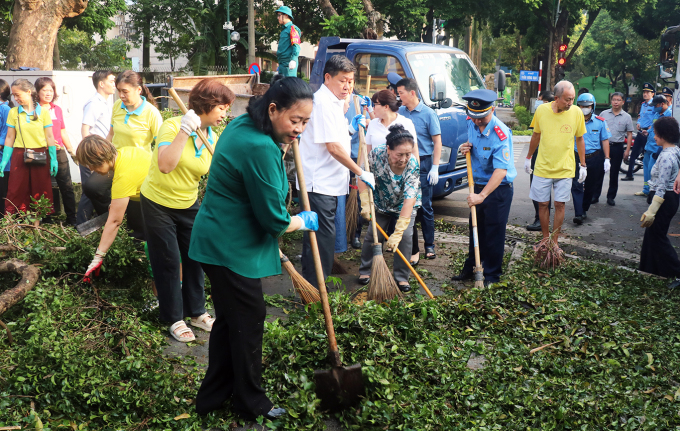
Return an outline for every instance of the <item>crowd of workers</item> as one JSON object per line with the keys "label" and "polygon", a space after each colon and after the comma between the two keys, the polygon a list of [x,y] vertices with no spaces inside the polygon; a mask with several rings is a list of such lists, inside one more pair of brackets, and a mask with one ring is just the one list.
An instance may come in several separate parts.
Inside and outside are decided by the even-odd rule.
{"label": "crowd of workers", "polygon": [[[420,100],[417,81],[390,73],[388,88],[368,96],[354,92],[355,65],[343,55],[333,56],[326,61],[323,84],[315,93],[303,80],[286,75],[296,67],[299,31],[293,24],[290,9],[283,7],[277,11],[284,33],[286,65],[263,96],[251,99],[246,113],[231,121],[217,141],[213,128],[222,124],[236,95],[217,80],[203,79],[189,92],[189,112],[164,121],[139,73],[96,71],[92,80],[97,93],[84,105],[82,139],[75,151],[68,137],[52,79],[0,81],[0,138],[5,140],[0,165],[0,191],[6,212],[27,211],[33,199],[42,195],[53,202],[51,177],[55,177],[64,202],[67,223],[74,225],[108,213],[100,241],[84,277],[87,281],[96,277],[125,217],[132,236],[144,242],[158,298],[160,319],[169,324],[169,334],[180,343],[196,339],[189,325],[211,332],[208,370],[195,400],[198,414],[209,414],[231,398],[233,409],[247,418],[281,416],[286,410],[274,407],[261,385],[262,347],[265,313],[261,278],[281,273],[278,238],[286,232],[303,231],[302,274],[315,287],[317,278],[309,232],[315,230],[324,280],[331,272],[335,253],[350,245],[362,249],[359,282],[369,284],[374,242],[384,243],[385,250],[399,250],[417,265],[419,256],[416,220],[420,221],[427,259],[436,259],[431,188],[437,184],[442,141],[438,115]],[[607,203],[614,206],[618,185],[618,171],[624,158],[631,163],[644,148],[645,195],[650,206],[640,219],[645,231],[639,269],[667,277],[679,276],[680,262],[667,236],[670,221],[678,210],[680,186],[680,129],[664,95],[653,96],[653,86],[643,87],[645,97],[634,144],[632,119],[623,109],[624,95],[614,92],[609,109],[595,116],[595,98],[587,91],[577,96],[571,82],[560,81],[552,92],[545,92],[532,121],[533,134],[523,169],[532,176],[530,195],[536,207],[536,222],[526,228],[539,231],[557,246],[567,202],[573,197],[576,225],[586,220],[589,206],[598,200],[606,173],[610,173]],[[479,247],[485,286],[501,280],[506,228],[514,191],[515,165],[511,130],[495,115],[496,92],[479,88],[466,94],[468,140],[459,149],[470,156],[474,190],[467,198],[467,205],[476,207],[478,233],[470,229],[470,252],[456,280],[473,279],[475,246]],[[297,139],[311,208],[292,217],[285,206],[289,186],[282,156]],[[360,223],[355,234],[345,237],[344,210],[352,177],[357,179]],[[66,152],[79,164],[84,192],[76,208]],[[394,277],[403,293],[410,291],[408,267],[395,258]],[[390,237],[375,239],[370,228],[361,241],[362,223],[377,223]],[[214,318],[205,310],[204,275],[211,281]],[[359,157],[359,135],[365,133],[368,166]],[[198,199],[200,179],[211,171],[202,203]],[[368,188],[375,199],[375,220],[371,220]],[[111,109],[107,102],[117,89],[120,98]],[[554,205],[554,223],[550,230],[550,205]],[[18,106],[10,106],[10,93]]]}

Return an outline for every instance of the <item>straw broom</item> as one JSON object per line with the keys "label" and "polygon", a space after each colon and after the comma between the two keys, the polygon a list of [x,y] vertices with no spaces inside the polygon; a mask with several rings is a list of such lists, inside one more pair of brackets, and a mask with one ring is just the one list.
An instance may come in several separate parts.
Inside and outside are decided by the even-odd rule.
{"label": "straw broom", "polygon": [[[369,187],[368,191],[369,195],[369,203],[371,214],[371,224],[374,242],[373,245],[373,255],[369,286],[367,296],[369,300],[373,300],[377,302],[391,301],[395,297],[402,298],[403,294],[397,285],[385,261],[383,254],[382,247],[377,234],[375,210],[373,192]],[[364,169],[368,172],[370,172],[363,129],[361,127],[358,132],[360,140],[360,148],[364,148],[363,156],[364,158]],[[358,112],[358,103],[355,99],[355,106]]]}
{"label": "straw broom", "polygon": [[315,288],[297,272],[293,264],[289,260],[287,256],[283,254],[281,250],[279,250],[282,266],[288,273],[290,277],[295,290],[302,299],[303,303],[308,304],[320,301],[320,297],[317,289]]}
{"label": "straw broom", "polygon": [[[358,205],[358,188],[356,184],[356,178],[353,178],[350,186],[350,190],[347,203],[346,201],[346,212],[345,214],[347,238],[351,241],[355,237],[358,221],[358,214],[359,210]],[[357,163],[362,164],[362,147],[360,146],[358,154]]]}

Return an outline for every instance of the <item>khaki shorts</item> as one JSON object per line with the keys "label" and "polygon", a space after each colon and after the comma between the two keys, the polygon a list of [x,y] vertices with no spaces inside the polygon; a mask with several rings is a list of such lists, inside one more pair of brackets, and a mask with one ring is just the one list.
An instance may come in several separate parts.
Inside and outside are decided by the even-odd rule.
{"label": "khaki shorts", "polygon": [[549,202],[550,200],[552,190],[554,187],[554,196],[553,200],[556,202],[569,202],[571,193],[572,178],[557,179],[551,178],[545,178],[534,175],[531,183],[530,196],[531,199],[538,202]]}

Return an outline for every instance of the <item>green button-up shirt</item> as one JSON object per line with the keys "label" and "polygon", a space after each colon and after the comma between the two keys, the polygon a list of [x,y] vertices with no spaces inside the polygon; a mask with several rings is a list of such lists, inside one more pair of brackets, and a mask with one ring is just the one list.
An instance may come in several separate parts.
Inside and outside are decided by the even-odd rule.
{"label": "green button-up shirt", "polygon": [[287,69],[291,60],[298,62],[298,57],[300,52],[301,34],[299,28],[291,22],[287,22],[283,27],[278,44],[277,53],[277,61],[282,67]]}
{"label": "green button-up shirt", "polygon": [[231,122],[222,134],[215,149],[205,196],[194,223],[190,245],[189,256],[199,262],[226,267],[244,277],[257,278],[279,274],[281,269],[277,238],[283,234],[292,220],[286,209],[285,200],[288,193],[288,183],[280,149],[273,139],[256,128],[249,114],[244,114]]}

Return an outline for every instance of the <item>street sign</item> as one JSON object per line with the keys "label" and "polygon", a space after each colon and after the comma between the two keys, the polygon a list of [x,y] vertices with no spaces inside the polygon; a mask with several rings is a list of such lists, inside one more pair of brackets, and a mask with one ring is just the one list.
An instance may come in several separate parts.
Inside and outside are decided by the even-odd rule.
{"label": "street sign", "polygon": [[258,64],[256,63],[252,63],[249,67],[249,74],[256,74],[260,73],[260,68]]}
{"label": "street sign", "polygon": [[524,81],[537,82],[539,81],[539,71],[529,71],[521,70],[520,73],[520,81]]}
{"label": "street sign", "polygon": [[236,44],[231,44],[233,45],[223,46],[222,45],[221,50],[224,51],[228,51],[234,49],[236,46]]}

